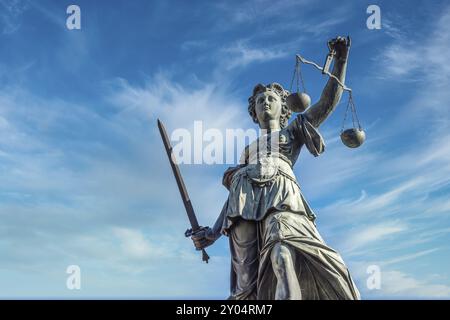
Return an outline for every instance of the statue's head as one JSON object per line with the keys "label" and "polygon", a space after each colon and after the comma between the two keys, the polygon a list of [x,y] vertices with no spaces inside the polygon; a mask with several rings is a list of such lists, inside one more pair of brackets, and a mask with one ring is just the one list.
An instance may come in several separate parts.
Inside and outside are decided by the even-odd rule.
{"label": "statue's head", "polygon": [[281,85],[277,83],[272,83],[268,85],[260,84],[256,85],[253,91],[253,95],[249,99],[248,111],[254,122],[259,124],[262,129],[272,120],[278,120],[280,128],[284,128],[288,125],[288,121],[292,113],[286,103],[286,98],[290,95],[288,91],[283,89]]}

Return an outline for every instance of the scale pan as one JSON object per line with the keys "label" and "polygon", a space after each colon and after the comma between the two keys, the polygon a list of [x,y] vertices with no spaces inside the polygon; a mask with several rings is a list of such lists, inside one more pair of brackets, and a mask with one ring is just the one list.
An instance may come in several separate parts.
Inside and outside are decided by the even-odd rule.
{"label": "scale pan", "polygon": [[311,99],[309,95],[305,93],[299,92],[295,92],[297,93],[293,93],[288,96],[286,102],[288,107],[294,112],[299,113],[304,111],[309,107],[311,103]]}
{"label": "scale pan", "polygon": [[364,131],[360,129],[356,128],[350,128],[352,129],[347,129],[341,133],[341,139],[344,144],[345,145],[350,148],[356,148],[360,146],[364,143],[366,136]]}

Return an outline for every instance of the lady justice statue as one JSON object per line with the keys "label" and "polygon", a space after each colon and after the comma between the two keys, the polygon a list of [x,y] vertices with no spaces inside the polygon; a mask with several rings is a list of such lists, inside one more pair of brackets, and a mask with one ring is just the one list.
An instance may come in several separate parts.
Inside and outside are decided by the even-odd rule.
{"label": "lady justice statue", "polygon": [[[222,234],[229,237],[231,256],[231,293],[229,299],[359,299],[360,295],[340,255],[334,250],[326,245],[315,227],[315,215],[303,196],[297,180],[292,169],[303,146],[314,156],[320,155],[324,150],[324,142],[317,129],[332,112],[340,100],[343,90],[334,77],[330,77],[325,87],[319,101],[287,123],[292,113],[286,102],[289,92],[276,82],[268,85],[257,84],[249,101],[248,111],[251,117],[267,134],[262,135],[253,143],[244,150],[239,166],[228,169],[224,174],[223,183],[229,190],[229,196],[213,228],[205,227],[191,236],[196,248],[200,250],[214,243]],[[329,42],[335,53],[335,62],[331,73],[344,84],[350,43],[350,39],[339,37]]]}

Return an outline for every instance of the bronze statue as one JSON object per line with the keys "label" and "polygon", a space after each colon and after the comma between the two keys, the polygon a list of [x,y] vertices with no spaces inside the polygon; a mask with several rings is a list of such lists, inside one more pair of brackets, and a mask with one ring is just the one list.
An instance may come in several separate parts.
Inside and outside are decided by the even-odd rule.
{"label": "bronze statue", "polygon": [[[350,38],[338,37],[329,43],[334,53],[335,61],[332,72],[333,77],[329,79],[318,102],[296,116],[292,122],[288,123],[292,111],[285,102],[290,93],[277,83],[256,86],[249,100],[248,110],[255,123],[259,124],[260,128],[267,130],[267,134],[260,136],[256,142],[265,148],[247,146],[243,153],[241,164],[226,171],[223,178],[223,183],[229,190],[229,195],[217,220],[212,228],[206,227],[193,234],[192,238],[197,249],[201,250],[212,244],[223,234],[229,237],[231,256],[231,293],[229,299],[359,299],[360,295],[340,255],[324,243],[315,226],[315,215],[303,196],[298,182],[292,169],[303,146],[314,156],[320,155],[324,150],[324,142],[317,129],[332,112],[341,98],[343,88],[334,77],[344,84],[350,44]],[[273,140],[277,139],[277,148],[273,149],[269,146]]]}

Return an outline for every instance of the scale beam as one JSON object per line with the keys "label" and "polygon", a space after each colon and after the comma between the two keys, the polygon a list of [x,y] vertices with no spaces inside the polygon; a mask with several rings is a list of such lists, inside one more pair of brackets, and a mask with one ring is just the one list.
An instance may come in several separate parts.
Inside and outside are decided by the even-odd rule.
{"label": "scale beam", "polygon": [[344,84],[335,76],[328,71],[324,70],[324,68],[319,66],[317,63],[310,61],[309,61],[305,59],[301,56],[297,54],[296,56],[297,60],[303,63],[311,65],[315,67],[323,73],[336,80],[339,85],[343,88],[343,90],[347,91],[351,93],[352,91],[352,89],[348,87]]}

